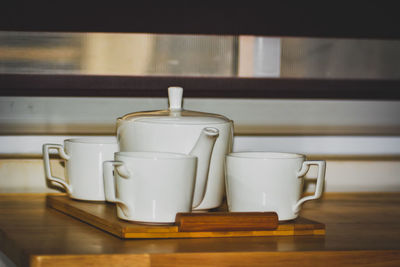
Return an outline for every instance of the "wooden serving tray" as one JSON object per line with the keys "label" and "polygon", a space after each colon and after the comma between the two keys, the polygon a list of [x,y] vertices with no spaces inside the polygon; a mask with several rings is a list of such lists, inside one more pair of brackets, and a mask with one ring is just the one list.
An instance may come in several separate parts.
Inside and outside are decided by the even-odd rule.
{"label": "wooden serving tray", "polygon": [[266,236],[281,236],[304,235],[325,235],[325,224],[300,217],[293,221],[279,223],[276,229],[272,230],[218,231],[206,231],[202,232],[196,231],[179,231],[178,225],[151,225],[139,224],[118,219],[116,215],[116,208],[114,204],[103,202],[98,203],[73,200],[67,196],[61,195],[48,195],[46,199],[47,206],[57,210],[114,235],[124,239],[172,238],[192,238],[215,237],[243,237]]}

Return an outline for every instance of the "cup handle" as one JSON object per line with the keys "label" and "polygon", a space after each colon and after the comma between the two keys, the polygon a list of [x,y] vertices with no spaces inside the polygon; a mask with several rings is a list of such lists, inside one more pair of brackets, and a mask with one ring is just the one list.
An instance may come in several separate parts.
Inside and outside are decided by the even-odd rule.
{"label": "cup handle", "polygon": [[128,179],[130,178],[130,174],[128,170],[124,165],[123,161],[103,161],[103,175],[104,183],[105,197],[107,201],[114,203],[120,204],[123,212],[125,216],[129,217],[129,207],[125,202],[120,199],[116,197],[116,189],[114,176],[112,171],[115,169],[121,177]]}
{"label": "cup handle", "polygon": [[64,180],[60,178],[52,176],[51,171],[49,155],[49,149],[57,149],[58,153],[63,159],[68,160],[70,159],[70,156],[66,154],[63,146],[58,144],[44,144],[42,148],[43,154],[44,167],[46,179],[51,180],[49,181],[55,182],[59,184],[64,188],[65,188],[68,194],[72,194],[72,187]]}
{"label": "cup handle", "polygon": [[317,165],[318,167],[318,173],[316,186],[315,190],[314,195],[308,196],[306,196],[302,198],[294,205],[293,210],[295,213],[299,212],[301,206],[304,202],[320,198],[322,194],[324,180],[325,178],[326,162],[324,161],[304,161],[301,169],[297,174],[297,178],[303,177],[308,171],[310,166],[313,165]]}

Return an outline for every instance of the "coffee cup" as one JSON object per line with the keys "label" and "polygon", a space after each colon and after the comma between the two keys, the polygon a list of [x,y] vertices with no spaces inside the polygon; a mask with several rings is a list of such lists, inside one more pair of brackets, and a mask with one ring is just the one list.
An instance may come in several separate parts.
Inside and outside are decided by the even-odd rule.
{"label": "coffee cup", "polygon": [[[317,199],[321,196],[325,177],[325,170],[326,166],[325,161],[320,160],[316,161],[307,161],[305,156],[301,154],[270,152],[238,152],[229,154],[226,158],[226,185],[228,209],[233,212],[262,211],[262,212],[273,211],[277,213],[280,221],[291,220],[297,217],[303,203],[310,200]],[[313,195],[302,197],[304,177],[308,171],[311,165],[318,165],[318,173],[315,191]]]}
{"label": "coffee cup", "polygon": [[[97,201],[105,201],[104,187],[102,166],[104,160],[112,160],[116,151],[118,151],[118,144],[115,138],[92,137],[90,138],[82,138],[68,139],[64,141],[64,145],[58,144],[43,144],[43,151],[44,168],[46,177],[50,182],[54,182],[62,186],[71,198],[80,200]],[[66,161],[65,168],[65,179],[52,176],[50,165],[49,154],[49,149],[57,149],[60,157]]]}
{"label": "coffee cup", "polygon": [[146,223],[160,224],[173,223],[178,212],[190,212],[192,207],[197,161],[197,157],[190,155],[176,153],[158,152],[116,152],[114,161],[107,161],[103,164],[106,201],[117,203],[117,216],[124,220]]}

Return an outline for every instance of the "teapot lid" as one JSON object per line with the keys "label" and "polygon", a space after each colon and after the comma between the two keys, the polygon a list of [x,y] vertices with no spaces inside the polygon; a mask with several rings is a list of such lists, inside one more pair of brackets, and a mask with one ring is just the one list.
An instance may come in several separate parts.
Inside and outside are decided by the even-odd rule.
{"label": "teapot lid", "polygon": [[186,110],[182,109],[182,104],[183,88],[174,86],[168,88],[169,107],[167,110],[150,111],[138,112],[130,113],[118,118],[118,122],[127,121],[132,121],[154,123],[177,124],[218,124],[230,122],[232,121],[222,115]]}

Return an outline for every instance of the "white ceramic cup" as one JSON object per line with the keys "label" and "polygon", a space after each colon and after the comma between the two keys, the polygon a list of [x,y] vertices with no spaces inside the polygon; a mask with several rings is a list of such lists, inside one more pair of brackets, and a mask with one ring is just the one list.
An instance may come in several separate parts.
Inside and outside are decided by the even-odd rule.
{"label": "white ceramic cup", "polygon": [[[118,144],[115,138],[92,137],[90,138],[84,138],[68,139],[64,141],[64,145],[56,144],[43,144],[43,154],[45,174],[47,179],[60,185],[65,189],[70,197],[74,199],[94,201],[105,201],[104,185],[103,178],[103,161],[114,159],[114,154],[118,149]],[[65,179],[52,176],[49,159],[49,149],[57,149],[60,156],[66,161],[65,168]]]}
{"label": "white ceramic cup", "polygon": [[106,197],[107,201],[117,203],[117,216],[122,219],[132,221],[150,223],[174,223],[177,212],[190,212],[192,205],[195,181],[197,161],[197,157],[183,154],[162,152],[117,152],[115,155],[115,160],[104,162],[104,178]]}
{"label": "white ceramic cup", "polygon": [[[226,182],[228,209],[233,212],[258,211],[275,211],[278,215],[280,221],[291,220],[297,217],[303,203],[309,200],[318,199],[322,193],[325,174],[325,161],[306,161],[306,157],[300,154],[267,152],[238,152],[229,154],[226,158]],[[310,165],[318,165],[318,173],[315,191],[313,195],[301,198],[303,183],[303,176],[308,172]]]}

